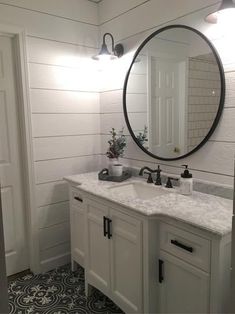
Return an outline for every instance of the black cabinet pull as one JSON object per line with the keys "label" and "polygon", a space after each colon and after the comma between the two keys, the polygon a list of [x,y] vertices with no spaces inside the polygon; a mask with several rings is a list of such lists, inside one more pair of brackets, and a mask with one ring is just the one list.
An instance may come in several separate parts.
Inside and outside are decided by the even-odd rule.
{"label": "black cabinet pull", "polygon": [[185,250],[191,253],[193,252],[193,248],[189,246],[185,245],[181,243],[176,240],[171,240],[171,244],[172,244]]}
{"label": "black cabinet pull", "polygon": [[108,218],[104,216],[103,217],[103,234],[105,238],[107,234],[108,235],[107,227],[107,223],[106,223],[108,220]]}
{"label": "black cabinet pull", "polygon": [[164,261],[160,259],[159,260],[159,283],[162,283],[164,279],[163,272]]}
{"label": "black cabinet pull", "polygon": [[109,240],[112,236],[112,220],[108,218],[107,217],[108,223],[108,238]]}
{"label": "black cabinet pull", "polygon": [[81,197],[75,196],[74,199],[80,202],[83,202],[83,199],[79,198]]}

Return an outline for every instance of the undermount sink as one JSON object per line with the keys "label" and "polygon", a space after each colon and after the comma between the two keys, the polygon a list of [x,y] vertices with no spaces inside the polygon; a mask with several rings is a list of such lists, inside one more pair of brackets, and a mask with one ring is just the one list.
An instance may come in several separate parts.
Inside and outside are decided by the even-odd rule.
{"label": "undermount sink", "polygon": [[149,199],[166,194],[170,193],[170,190],[169,192],[161,187],[152,185],[148,185],[140,182],[134,182],[132,183],[128,183],[117,186],[109,187],[110,190],[116,191],[116,192],[125,196],[142,199],[145,200]]}

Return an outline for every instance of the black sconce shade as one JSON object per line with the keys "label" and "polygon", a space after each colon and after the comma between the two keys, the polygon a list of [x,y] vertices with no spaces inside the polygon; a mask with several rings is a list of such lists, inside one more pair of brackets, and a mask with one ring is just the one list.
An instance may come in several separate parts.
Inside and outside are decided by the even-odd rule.
{"label": "black sconce shade", "polygon": [[[101,60],[102,57],[105,57],[111,60],[118,58],[122,56],[124,52],[124,49],[122,44],[118,44],[114,46],[114,39],[111,33],[105,33],[103,36],[103,40],[100,52],[96,55],[92,57],[95,60]],[[111,52],[109,51],[106,43],[106,37],[109,36],[110,36],[111,40],[112,50]]]}

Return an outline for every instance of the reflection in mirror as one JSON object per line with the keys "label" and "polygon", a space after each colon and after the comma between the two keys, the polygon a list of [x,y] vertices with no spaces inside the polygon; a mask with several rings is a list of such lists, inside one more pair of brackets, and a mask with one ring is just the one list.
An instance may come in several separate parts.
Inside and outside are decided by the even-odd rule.
{"label": "reflection in mirror", "polygon": [[124,99],[124,110],[131,129],[137,143],[153,155],[157,156],[161,159],[175,159],[187,155],[200,145],[209,134],[223,105],[224,91],[224,80],[221,63],[212,46],[196,32],[188,28],[178,26],[167,29],[150,38],[135,57],[127,77]]}

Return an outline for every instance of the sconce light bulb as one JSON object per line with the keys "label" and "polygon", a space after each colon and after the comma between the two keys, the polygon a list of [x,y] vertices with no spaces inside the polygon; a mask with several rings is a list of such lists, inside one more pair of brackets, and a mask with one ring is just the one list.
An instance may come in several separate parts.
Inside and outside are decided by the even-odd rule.
{"label": "sconce light bulb", "polygon": [[227,24],[233,21],[235,17],[235,2],[234,4],[233,0],[223,0],[219,9],[218,10],[218,11],[212,13],[206,16],[205,21],[212,24],[221,23],[227,23]]}
{"label": "sconce light bulb", "polygon": [[118,59],[116,58],[118,57],[112,54],[99,54],[95,56],[94,55],[93,59],[96,60],[104,62],[108,62],[107,61]]}
{"label": "sconce light bulb", "polygon": [[222,23],[225,22],[227,23],[233,21],[235,17],[235,8],[230,8],[222,10],[218,12],[217,13],[217,19],[218,23]]}

